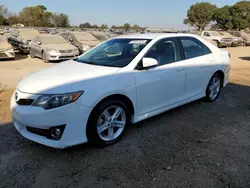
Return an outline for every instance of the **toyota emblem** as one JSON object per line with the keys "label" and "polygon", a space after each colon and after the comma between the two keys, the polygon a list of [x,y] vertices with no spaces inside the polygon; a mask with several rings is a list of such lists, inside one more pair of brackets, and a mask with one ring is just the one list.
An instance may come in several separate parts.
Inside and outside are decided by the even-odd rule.
{"label": "toyota emblem", "polygon": [[18,98],[18,93],[16,91],[15,95],[15,99],[17,102]]}

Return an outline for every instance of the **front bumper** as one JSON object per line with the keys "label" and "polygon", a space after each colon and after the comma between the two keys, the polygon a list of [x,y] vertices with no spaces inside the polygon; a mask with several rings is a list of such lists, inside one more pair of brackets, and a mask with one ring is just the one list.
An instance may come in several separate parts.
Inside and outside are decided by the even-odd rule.
{"label": "front bumper", "polygon": [[75,58],[79,56],[79,51],[77,50],[78,51],[74,51],[70,53],[66,53],[52,52],[48,52],[48,60],[51,61],[67,60]]}
{"label": "front bumper", "polygon": [[15,57],[15,53],[13,49],[7,49],[9,50],[1,51],[0,52],[0,59],[14,59]]}
{"label": "front bumper", "polygon": [[[45,110],[41,107],[18,105],[16,102],[14,93],[11,99],[11,112],[14,125],[18,132],[26,138],[35,142],[51,147],[60,149],[88,142],[87,141],[86,130],[87,121],[92,109],[83,105],[81,105],[75,102],[61,107],[49,110]],[[30,127],[39,129],[48,130],[53,127],[59,126],[61,125],[65,125],[64,131],[60,140],[53,140],[46,137],[32,132],[28,130]],[[34,99],[38,97],[38,95],[23,93],[18,90],[18,97],[24,99]]]}
{"label": "front bumper", "polygon": [[30,49],[29,46],[29,44],[20,44],[19,46],[19,50],[24,53],[28,54]]}

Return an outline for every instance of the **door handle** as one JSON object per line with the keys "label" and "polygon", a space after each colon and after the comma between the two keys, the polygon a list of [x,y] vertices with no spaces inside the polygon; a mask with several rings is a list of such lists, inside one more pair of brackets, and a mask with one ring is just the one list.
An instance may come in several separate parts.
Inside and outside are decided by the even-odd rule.
{"label": "door handle", "polygon": [[184,68],[177,68],[177,70],[178,72],[183,71],[186,69]]}

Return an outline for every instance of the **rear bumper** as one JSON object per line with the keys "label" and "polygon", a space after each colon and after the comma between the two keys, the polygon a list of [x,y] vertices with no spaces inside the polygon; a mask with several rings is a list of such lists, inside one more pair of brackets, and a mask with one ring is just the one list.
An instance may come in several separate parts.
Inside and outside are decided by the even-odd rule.
{"label": "rear bumper", "polygon": [[231,46],[232,45],[232,41],[220,41],[219,43],[220,47],[224,47]]}
{"label": "rear bumper", "polygon": [[234,41],[232,42],[232,46],[242,46],[243,44],[243,40],[237,40],[239,41]]}
{"label": "rear bumper", "polygon": [[13,49],[8,49],[10,50],[2,51],[0,53],[0,59],[11,59],[15,58],[15,54]]}

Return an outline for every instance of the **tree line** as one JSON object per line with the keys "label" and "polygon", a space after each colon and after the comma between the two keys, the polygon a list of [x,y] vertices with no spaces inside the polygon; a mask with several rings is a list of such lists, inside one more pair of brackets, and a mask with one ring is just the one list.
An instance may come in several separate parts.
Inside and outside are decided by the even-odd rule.
{"label": "tree line", "polygon": [[[144,28],[140,26],[135,24],[136,25],[131,25],[128,23],[124,23],[126,24],[119,26],[113,25],[112,24],[111,29],[118,29],[131,30],[129,29],[137,30],[141,30]],[[108,29],[108,25],[106,24],[102,24],[99,26],[95,24],[93,25],[88,22],[84,23],[83,23],[78,26],[81,28],[86,28],[101,29]]]}
{"label": "tree line", "polygon": [[71,24],[69,24],[69,16],[63,13],[57,13],[49,12],[45,6],[43,5],[32,6],[23,8],[18,14],[10,12],[7,7],[6,7],[2,5],[0,7],[0,25],[8,25],[10,26],[15,25],[19,23],[23,24],[28,27],[67,27]]}
{"label": "tree line", "polygon": [[[48,11],[46,7],[43,5],[32,6],[23,8],[19,13],[13,13],[8,10],[8,8],[3,5],[0,5],[0,25],[8,25],[10,26],[15,25],[20,23],[27,27],[70,27],[69,16],[63,13],[55,13]],[[87,23],[82,23],[78,26],[81,28],[106,29],[107,29],[109,25],[105,24],[101,24],[100,26],[86,22]],[[124,30],[134,29],[139,30],[143,28],[137,25],[132,25],[132,26],[128,23],[125,24],[120,26],[116,26],[114,25],[110,28],[115,29],[126,29]]]}
{"label": "tree line", "polygon": [[231,30],[240,30],[248,28],[250,28],[250,1],[241,1],[231,6],[226,5],[226,6],[219,8],[217,6],[207,2],[197,3],[191,6],[187,12],[187,16],[184,20],[184,24],[192,26],[197,27],[199,31],[204,30],[207,26],[211,26],[216,29]]}

